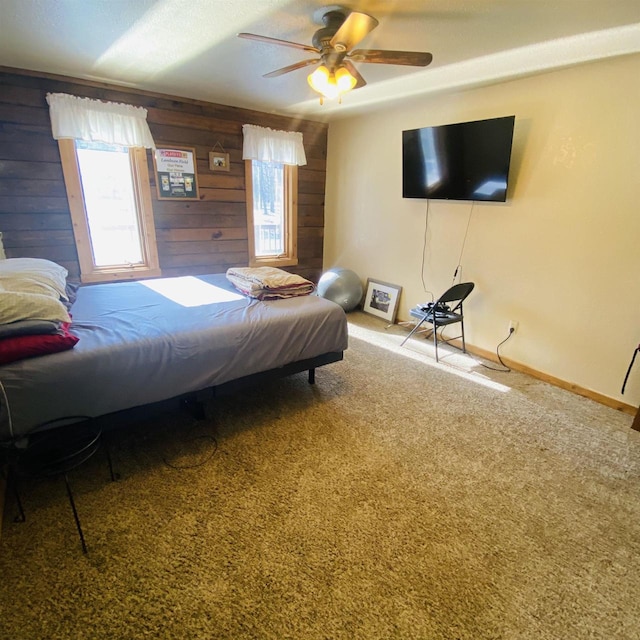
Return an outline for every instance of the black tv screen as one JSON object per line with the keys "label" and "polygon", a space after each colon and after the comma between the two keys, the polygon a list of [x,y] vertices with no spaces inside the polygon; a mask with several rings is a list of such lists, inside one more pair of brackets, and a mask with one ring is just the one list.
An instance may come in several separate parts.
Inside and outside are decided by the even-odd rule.
{"label": "black tv screen", "polygon": [[502,202],[506,200],[515,115],[491,119],[421,128],[403,131],[403,198],[467,200]]}

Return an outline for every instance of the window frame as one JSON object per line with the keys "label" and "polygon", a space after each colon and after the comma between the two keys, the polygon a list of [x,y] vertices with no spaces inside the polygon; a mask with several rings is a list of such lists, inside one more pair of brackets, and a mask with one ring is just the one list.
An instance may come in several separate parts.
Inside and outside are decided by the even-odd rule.
{"label": "window frame", "polygon": [[146,149],[141,147],[129,147],[129,158],[142,247],[143,262],[139,265],[98,266],[95,264],[79,166],[76,152],[75,139],[59,139],[58,143],[77,253],[80,267],[80,278],[83,283],[94,283],[156,277],[161,275],[157,247]]}
{"label": "window frame", "polygon": [[283,164],[284,170],[284,251],[281,255],[256,256],[254,214],[253,179],[253,159],[246,159],[245,166],[247,223],[249,258],[249,266],[253,267],[266,266],[284,267],[298,265],[297,247],[298,233],[298,165]]}

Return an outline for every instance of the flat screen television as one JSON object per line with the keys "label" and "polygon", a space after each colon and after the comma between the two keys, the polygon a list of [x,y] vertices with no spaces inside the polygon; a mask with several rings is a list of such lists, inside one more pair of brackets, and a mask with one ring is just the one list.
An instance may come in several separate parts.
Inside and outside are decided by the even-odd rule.
{"label": "flat screen television", "polygon": [[403,198],[467,200],[502,202],[506,201],[515,115],[491,119],[421,128],[403,131]]}

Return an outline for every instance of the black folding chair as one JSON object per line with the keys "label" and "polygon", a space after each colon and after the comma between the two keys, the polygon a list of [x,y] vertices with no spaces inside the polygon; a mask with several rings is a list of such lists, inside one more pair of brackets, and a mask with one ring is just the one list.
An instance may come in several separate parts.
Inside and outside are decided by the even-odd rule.
{"label": "black folding chair", "polygon": [[410,310],[410,315],[418,319],[415,326],[402,342],[401,347],[425,322],[433,325],[432,331],[434,343],[436,362],[438,362],[438,346],[437,329],[441,327],[456,323],[461,324],[462,351],[466,354],[464,327],[463,302],[475,287],[473,282],[455,284],[440,296],[435,303],[415,307]]}

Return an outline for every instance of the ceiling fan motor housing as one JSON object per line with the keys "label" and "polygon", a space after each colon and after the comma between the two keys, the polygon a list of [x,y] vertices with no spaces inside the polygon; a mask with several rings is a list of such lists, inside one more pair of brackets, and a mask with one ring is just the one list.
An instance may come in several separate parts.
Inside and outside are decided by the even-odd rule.
{"label": "ceiling fan motor housing", "polygon": [[[325,26],[317,30],[312,37],[312,42],[315,47],[326,53],[332,50],[330,42],[333,37],[345,20],[346,16],[344,12],[332,10],[325,13],[322,19]],[[345,45],[336,45],[335,50],[341,52],[347,51]]]}
{"label": "ceiling fan motor housing", "polygon": [[340,65],[347,51],[347,47],[341,43],[337,43],[332,47],[331,40],[342,25],[346,19],[346,15],[343,11],[331,10],[323,14],[322,21],[325,26],[317,30],[312,37],[312,42],[314,46],[322,51],[321,56],[323,64],[332,72]]}

